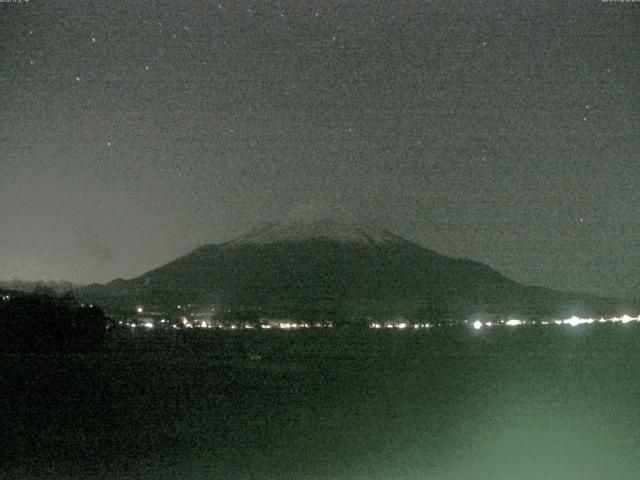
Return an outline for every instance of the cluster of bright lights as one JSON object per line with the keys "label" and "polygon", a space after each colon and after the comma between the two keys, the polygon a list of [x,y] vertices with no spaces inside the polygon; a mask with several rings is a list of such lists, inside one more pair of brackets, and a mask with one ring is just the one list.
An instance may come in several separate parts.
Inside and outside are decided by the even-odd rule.
{"label": "cluster of bright lights", "polygon": [[294,322],[283,322],[276,324],[276,328],[285,329],[306,328],[308,328],[308,325],[303,323],[299,324]]}
{"label": "cluster of bright lights", "polygon": [[640,322],[640,316],[634,317],[626,314],[621,316],[608,318],[601,318],[597,320],[593,318],[582,318],[575,316],[573,316],[567,319],[554,321],[554,323],[560,325],[569,325],[574,327],[585,324],[602,323],[621,323],[626,324],[632,322]]}
{"label": "cluster of bright lights", "polygon": [[272,328],[288,330],[291,329],[299,329],[322,328],[333,328],[333,322],[326,322],[322,323],[316,322],[317,323],[300,322],[286,321],[284,322],[275,323],[269,324],[265,324],[261,325],[261,328],[269,329]]}
{"label": "cluster of bright lights", "polygon": [[421,329],[426,329],[431,327],[431,324],[427,323],[422,323],[410,324],[406,322],[387,322],[383,323],[379,322],[373,322],[369,324],[369,328],[374,329],[398,329],[403,330],[409,328],[413,328],[414,330]]}
{"label": "cluster of bright lights", "polygon": [[[538,324],[543,325],[547,325],[551,324],[558,325],[568,325],[574,327],[581,325],[597,323],[621,323],[626,324],[632,322],[640,322],[640,316],[634,317],[626,314],[618,317],[602,318],[597,320],[593,318],[582,318],[575,315],[567,319],[550,321],[546,320],[538,322],[515,319],[504,320],[496,323],[496,324],[509,326],[511,327],[523,325],[534,325]],[[495,324],[491,322],[483,322],[479,320],[475,320],[472,325],[474,329],[478,330],[484,327],[490,327]]]}
{"label": "cluster of bright lights", "polygon": [[[246,330],[252,330],[257,328],[264,329],[279,329],[283,330],[321,328],[333,328],[333,322],[314,323],[294,322],[279,322],[268,324],[262,324],[256,325],[252,323],[232,324],[202,320],[194,321],[183,316],[178,323],[171,323],[165,319],[159,320],[163,327],[170,327],[176,329],[212,329],[235,330],[239,329]],[[126,326],[134,329],[140,327],[144,327],[148,329],[153,329],[156,325],[152,320],[145,320],[144,323],[141,321],[130,321],[126,322]],[[119,321],[118,325],[125,325],[124,321]]]}
{"label": "cluster of bright lights", "polygon": [[9,301],[11,297],[9,296],[11,295],[3,295],[2,298],[3,301]]}
{"label": "cluster of bright lights", "polygon": [[[163,328],[170,326],[174,329],[257,329],[278,329],[283,330],[321,328],[333,328],[332,322],[313,323],[305,322],[298,322],[291,320],[275,321],[271,320],[267,323],[234,323],[230,324],[208,320],[198,320],[191,314],[187,316],[181,316],[178,323],[173,323],[163,318],[159,322]],[[615,317],[595,319],[591,318],[582,318],[575,315],[569,318],[557,320],[524,320],[512,318],[507,320],[489,321],[478,319],[473,321],[465,320],[463,324],[469,324],[476,330],[488,327],[500,326],[515,327],[525,325],[567,325],[573,327],[597,323],[618,323],[627,324],[633,322],[640,322],[640,315],[636,317],[627,314]],[[429,329],[435,325],[428,323],[411,323],[403,321],[377,322],[371,322],[368,326],[372,329],[394,329],[403,330],[410,329],[414,330]],[[131,328],[143,327],[147,329],[153,329],[156,325],[152,319],[140,317],[137,321],[132,319],[125,323]],[[144,308],[139,305],[135,310],[138,315],[143,314]],[[5,301],[10,300],[10,295],[3,295],[0,300]],[[454,325],[450,323],[437,324],[443,326]],[[123,326],[123,320],[117,323]]]}
{"label": "cluster of bright lights", "polygon": [[510,326],[519,326],[525,323],[521,320],[515,319],[510,319],[505,322],[505,325]]}
{"label": "cluster of bright lights", "polygon": [[588,318],[580,318],[576,316],[572,316],[571,318],[563,320],[562,323],[566,325],[567,324],[574,327],[579,325],[586,324],[590,324],[594,323],[594,319]]}

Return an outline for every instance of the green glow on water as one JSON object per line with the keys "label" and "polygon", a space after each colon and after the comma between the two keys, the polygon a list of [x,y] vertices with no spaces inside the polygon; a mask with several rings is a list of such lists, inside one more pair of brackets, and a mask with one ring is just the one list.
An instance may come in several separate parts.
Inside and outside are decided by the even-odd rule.
{"label": "green glow on water", "polygon": [[[570,480],[597,479],[636,480],[640,465],[640,328],[588,325],[575,329],[464,329],[451,333],[397,334],[383,330],[360,336],[320,332],[253,335],[240,332],[168,337],[159,335],[112,340],[111,349],[98,355],[50,359],[2,357],[3,385],[15,385],[2,399],[12,415],[4,418],[2,445],[11,472],[17,478],[113,478],[115,472],[140,479],[199,478],[315,479]],[[44,398],[52,408],[40,408]],[[250,352],[259,360],[246,359]]]}

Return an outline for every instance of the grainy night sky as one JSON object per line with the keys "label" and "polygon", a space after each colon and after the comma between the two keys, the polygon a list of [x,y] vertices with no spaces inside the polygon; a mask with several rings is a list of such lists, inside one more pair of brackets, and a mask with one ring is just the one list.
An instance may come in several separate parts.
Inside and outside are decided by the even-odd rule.
{"label": "grainy night sky", "polygon": [[333,212],[383,227],[440,252],[485,262],[518,281],[566,289],[640,296],[640,98],[640,3],[587,0],[572,2],[394,2],[90,1],[6,2],[0,3],[0,279],[45,279],[89,282],[136,276],[202,244],[229,240],[267,221]]}

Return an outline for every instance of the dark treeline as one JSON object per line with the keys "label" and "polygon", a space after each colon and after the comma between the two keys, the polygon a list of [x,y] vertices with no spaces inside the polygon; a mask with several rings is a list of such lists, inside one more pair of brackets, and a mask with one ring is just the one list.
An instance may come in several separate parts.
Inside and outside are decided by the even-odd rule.
{"label": "dark treeline", "polygon": [[98,306],[79,304],[71,294],[56,295],[52,290],[40,289],[32,293],[14,292],[0,292],[0,350],[14,352],[40,352],[38,353],[93,350],[102,343],[106,334],[107,320],[102,310]]}

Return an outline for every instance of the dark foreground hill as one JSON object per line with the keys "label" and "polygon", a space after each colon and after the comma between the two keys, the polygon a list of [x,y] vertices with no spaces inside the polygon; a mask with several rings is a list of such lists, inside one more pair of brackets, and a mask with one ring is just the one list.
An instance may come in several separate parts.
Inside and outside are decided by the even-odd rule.
{"label": "dark foreground hill", "polygon": [[70,294],[60,296],[46,293],[30,293],[0,290],[0,352],[62,352],[92,350],[102,343],[106,333],[107,319],[100,308],[94,305],[78,304]]}
{"label": "dark foreground hill", "polygon": [[522,285],[481,263],[444,256],[382,230],[327,222],[314,222],[272,226],[224,244],[202,246],[191,253],[134,279],[113,281],[105,285],[93,285],[81,291],[84,297],[114,309],[132,310],[137,303],[160,308],[171,308],[184,303],[216,307],[218,311],[236,311],[251,312],[259,316],[278,316],[319,319],[381,319],[401,316],[411,320],[462,318],[476,314],[534,318],[577,315],[609,315],[621,313],[632,307],[621,300]]}

